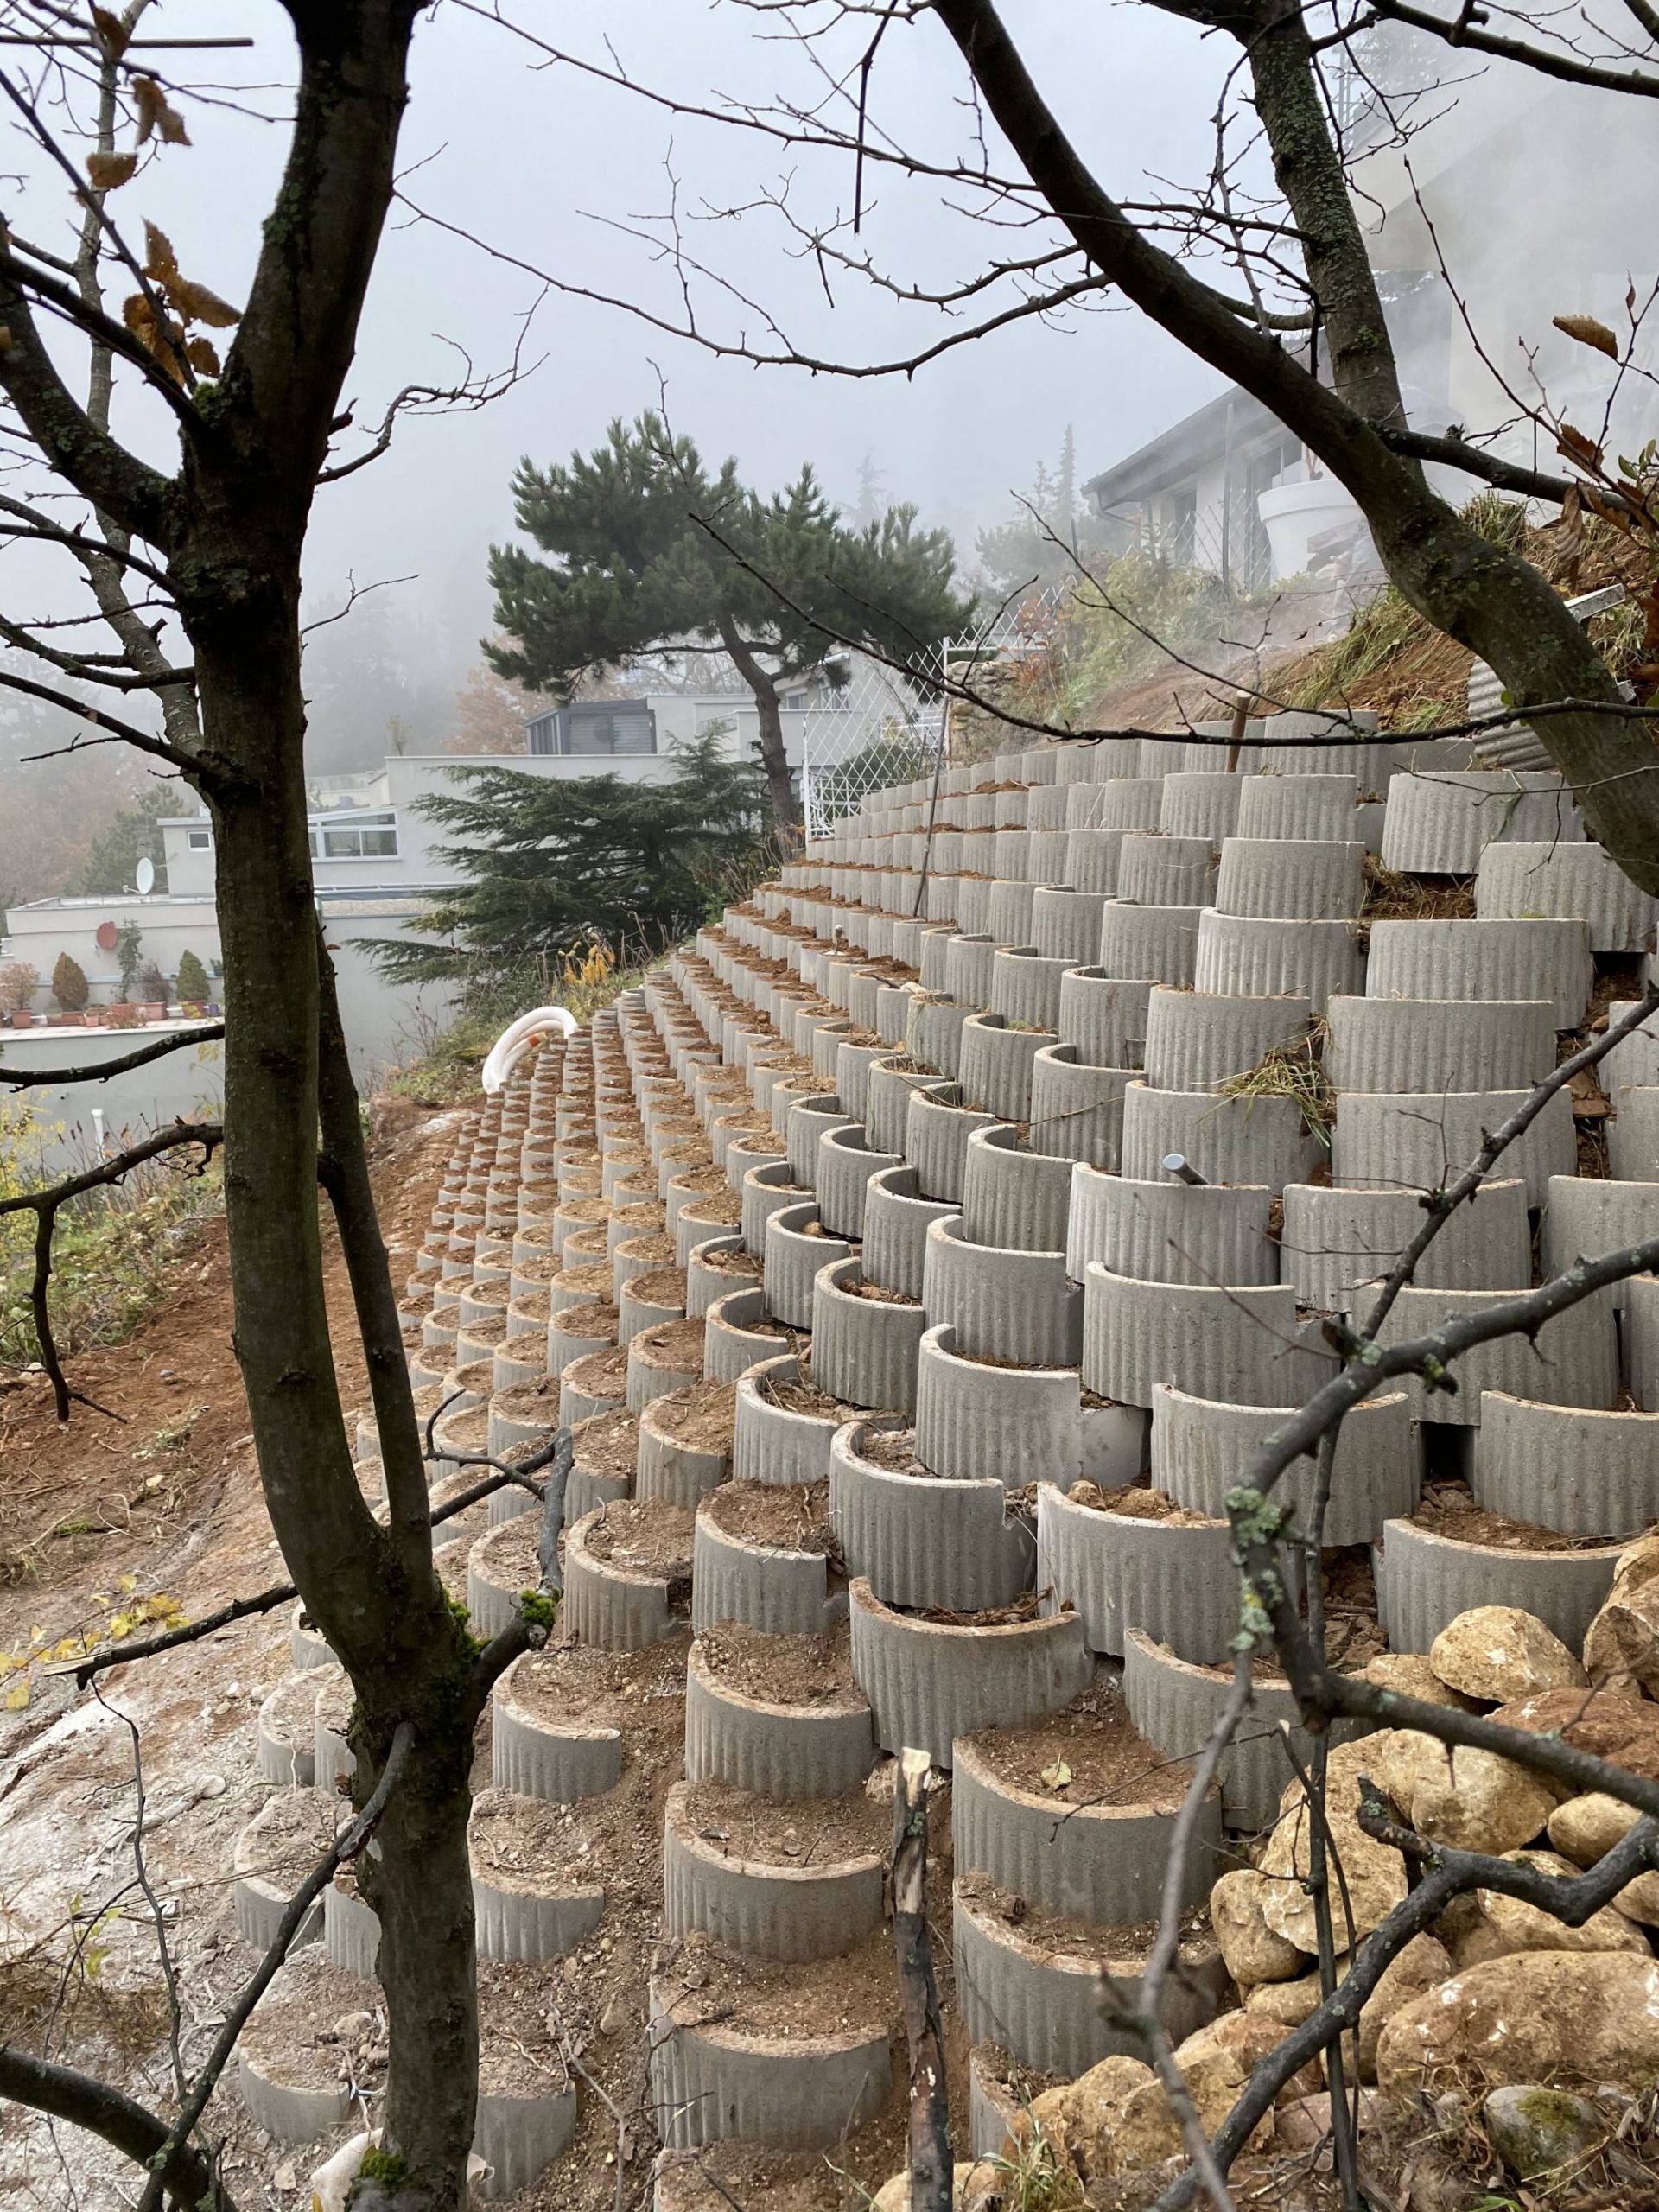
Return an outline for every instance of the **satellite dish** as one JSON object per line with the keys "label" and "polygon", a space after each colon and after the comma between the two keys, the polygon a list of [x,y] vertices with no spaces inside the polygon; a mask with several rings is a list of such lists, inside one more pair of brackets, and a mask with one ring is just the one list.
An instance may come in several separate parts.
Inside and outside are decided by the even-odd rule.
{"label": "satellite dish", "polygon": [[136,881],[137,893],[142,897],[148,896],[153,888],[155,879],[155,868],[151,859],[147,855],[139,858],[137,865]]}
{"label": "satellite dish", "polygon": [[108,952],[115,950],[118,941],[118,931],[113,921],[107,920],[99,925],[95,933],[95,940],[100,950]]}

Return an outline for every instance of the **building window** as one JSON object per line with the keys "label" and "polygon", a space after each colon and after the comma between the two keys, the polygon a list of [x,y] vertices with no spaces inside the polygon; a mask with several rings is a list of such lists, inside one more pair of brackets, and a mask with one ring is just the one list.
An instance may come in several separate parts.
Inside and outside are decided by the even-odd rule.
{"label": "building window", "polygon": [[654,754],[658,749],[654,712],[644,700],[620,700],[613,702],[577,702],[529,723],[529,748],[532,753],[572,757],[607,757]]}
{"label": "building window", "polygon": [[352,810],[332,815],[312,817],[308,825],[311,858],[327,861],[397,857],[400,849],[396,810],[372,811]]}
{"label": "building window", "polygon": [[211,849],[212,838],[210,830],[192,829],[187,831],[187,846],[190,850],[203,851]]}

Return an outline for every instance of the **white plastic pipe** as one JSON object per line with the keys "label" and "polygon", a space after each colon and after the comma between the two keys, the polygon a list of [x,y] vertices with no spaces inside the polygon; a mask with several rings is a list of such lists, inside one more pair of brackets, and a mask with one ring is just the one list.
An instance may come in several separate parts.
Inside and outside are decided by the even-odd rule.
{"label": "white plastic pipe", "polygon": [[548,1032],[556,1028],[567,1039],[579,1026],[575,1017],[563,1007],[550,1006],[538,1008],[518,1018],[499,1038],[484,1062],[481,1081],[484,1090],[490,1095],[501,1090],[518,1060],[540,1044]]}

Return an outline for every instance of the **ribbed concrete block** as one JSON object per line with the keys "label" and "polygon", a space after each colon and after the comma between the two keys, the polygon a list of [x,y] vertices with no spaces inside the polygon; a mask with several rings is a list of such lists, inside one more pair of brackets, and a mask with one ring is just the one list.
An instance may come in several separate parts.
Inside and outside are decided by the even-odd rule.
{"label": "ribbed concrete block", "polygon": [[363,1981],[372,1982],[375,1978],[380,1936],[379,1917],[358,1892],[354,1880],[348,1874],[346,1886],[337,1876],[324,1891],[322,1900],[323,1940],[325,1952],[331,1963]]}
{"label": "ribbed concrete block", "polygon": [[[1249,1483],[1261,1450],[1295,1409],[1237,1405],[1204,1399],[1162,1384],[1154,1388],[1151,1433],[1151,1481],[1192,1510],[1222,1517],[1230,1490]],[[1386,1519],[1415,1511],[1421,1484],[1420,1453],[1407,1395],[1399,1390],[1363,1401],[1346,1415],[1338,1436],[1323,1533],[1326,1548],[1376,1541]],[[1317,1483],[1316,1462],[1307,1455],[1294,1462],[1274,1484],[1274,1500],[1294,1516],[1296,1528],[1305,1535],[1310,1530]]]}
{"label": "ribbed concrete block", "polygon": [[534,1673],[537,1655],[527,1652],[512,1663],[492,1692],[491,1772],[493,1787],[522,1796],[562,1803],[601,1794],[613,1787],[621,1776],[622,1738],[617,1728],[550,1719],[525,1703],[520,1684]]}
{"label": "ribbed concrete block", "polygon": [[1325,920],[1357,918],[1363,903],[1364,847],[1362,842],[1236,837],[1229,837],[1223,845],[1214,904],[1222,913],[1238,916]]}
{"label": "ribbed concrete block", "polygon": [[1165,1158],[1178,1153],[1210,1184],[1236,1186],[1263,1185],[1277,1194],[1287,1183],[1305,1180],[1325,1154],[1297,1099],[1274,1095],[1217,1096],[1197,1091],[1154,1090],[1144,1082],[1129,1084],[1125,1092],[1121,1166],[1125,1179],[1150,1182],[1158,1179]]}
{"label": "ribbed concrete block", "polygon": [[1382,921],[1372,925],[1366,989],[1369,997],[1421,1000],[1548,1000],[1554,1010],[1556,1029],[1576,1028],[1583,1015],[1593,980],[1588,925],[1577,918],[1562,919]]}
{"label": "ribbed concrete block", "polygon": [[[1489,1091],[1412,1095],[1341,1092],[1338,1098],[1331,1166],[1336,1182],[1357,1185],[1403,1185],[1419,1191],[1439,1190],[1477,1158],[1487,1135],[1504,1124],[1529,1098],[1529,1091]],[[1571,1094],[1564,1088],[1554,1092],[1534,1120],[1503,1154],[1503,1172],[1524,1183],[1529,1206],[1542,1206],[1551,1176],[1572,1173],[1577,1160]]]}
{"label": "ribbed concrete block", "polygon": [[1069,964],[1065,959],[1044,959],[1029,947],[999,946],[993,957],[989,1012],[1001,1016],[1011,1027],[1036,1029],[1055,1035],[1061,976]]}
{"label": "ribbed concrete block", "polygon": [[833,1094],[794,1101],[790,1107],[785,1132],[785,1148],[794,1181],[811,1188],[816,1175],[818,1145],[823,1135],[833,1128],[861,1127],[843,1110],[839,1098]]}
{"label": "ribbed concrete block", "polygon": [[1083,827],[1070,829],[1065,835],[1061,880],[1078,892],[1092,893],[1109,899],[1116,895],[1124,830],[1118,829]]}
{"label": "ribbed concrete block", "polygon": [[818,1210],[824,1228],[833,1236],[858,1240],[863,1236],[868,1182],[872,1175],[902,1163],[899,1154],[878,1153],[869,1147],[861,1125],[849,1124],[825,1132],[820,1141],[816,1177]]}
{"label": "ribbed concrete block", "polygon": [[684,1620],[685,1611],[677,1597],[672,1603],[667,1577],[595,1558],[587,1551],[586,1540],[604,1509],[600,1507],[565,1530],[561,1632],[606,1650],[627,1651],[641,1649],[668,1637]]}
{"label": "ribbed concrete block", "polygon": [[543,1371],[562,1376],[566,1367],[591,1353],[616,1345],[618,1314],[615,1306],[596,1304],[567,1308],[553,1315],[548,1327]]}
{"label": "ribbed concrete block", "polygon": [[1479,1503],[1491,1511],[1575,1536],[1635,1536],[1659,1519],[1659,1413],[1607,1411],[1550,1405],[1489,1392],[1484,1396],[1473,1475],[1473,1489]]}
{"label": "ribbed concrete block", "polygon": [[885,2107],[891,2092],[890,2023],[884,2019],[832,2037],[756,2035],[709,2019],[703,1992],[687,1989],[671,1969],[652,1986],[651,2099],[657,2131],[670,2148],[683,2149],[727,2139],[792,2150],[832,2149]]}
{"label": "ribbed concrete block", "polygon": [[[311,2143],[345,2120],[354,2108],[351,2088],[345,2078],[315,2089],[283,2077],[287,2046],[279,2039],[267,2046],[257,2006],[237,2055],[237,2088],[252,2121],[281,2144]],[[337,2018],[348,2010],[373,2006],[379,1998],[378,1987],[340,1971],[316,1948],[292,1953],[270,1985],[264,2000],[274,2013],[291,2004],[298,2007],[301,2018]]]}
{"label": "ribbed concrete block", "polygon": [[1240,1582],[1231,1555],[1231,1533],[1225,1518],[1182,1524],[1112,1513],[1073,1502],[1057,1484],[1043,1484],[1037,1492],[1038,1583],[1075,1607],[1092,1650],[1121,1656],[1132,1624],[1197,1663],[1218,1663],[1228,1651],[1240,1620]]}
{"label": "ribbed concrete block", "polygon": [[849,1118],[855,1122],[862,1119],[868,1109],[868,1071],[876,1060],[891,1057],[891,1048],[859,1042],[855,1036],[839,1038],[835,1043],[833,1068],[836,1093],[842,1099]]}
{"label": "ribbed concrete block", "polygon": [[1643,1182],[1659,1177],[1659,1086],[1618,1086],[1611,1094],[1613,1115],[1608,1131],[1608,1160],[1612,1176],[1623,1181]]}
{"label": "ribbed concrete block", "polygon": [[1194,982],[1201,914],[1205,910],[1194,906],[1137,906],[1114,900],[1104,909],[1098,965],[1110,977],[1183,985]]}
{"label": "ribbed concrete block", "polygon": [[1163,798],[1162,775],[1148,774],[1142,776],[1120,776],[1093,785],[1074,787],[1068,817],[1068,830],[1147,833],[1158,830]]}
{"label": "ribbed concrete block", "polygon": [[964,880],[959,875],[930,870],[925,888],[923,914],[931,922],[957,924],[960,891]]}
{"label": "ribbed concrete block", "polygon": [[[1542,1261],[1546,1279],[1563,1273],[1578,1257],[1594,1258],[1628,1244],[1645,1243],[1659,1236],[1659,1180],[1613,1182],[1554,1176],[1549,1182],[1543,1222]],[[1623,1281],[1611,1285],[1606,1295],[1622,1315],[1628,1303],[1629,1283]]]}
{"label": "ribbed concrete block", "polygon": [[512,2196],[530,2187],[571,2142],[576,2127],[577,2105],[575,2085],[567,2080],[562,2087],[538,2094],[495,2094],[481,2092],[477,2099],[474,2149],[489,2169],[487,2178],[475,2187],[486,2202]]}
{"label": "ribbed concrete block", "polygon": [[691,1317],[705,1317],[709,1305],[736,1286],[740,1278],[716,1262],[723,1256],[743,1255],[747,1259],[741,1233],[711,1236],[692,1248],[684,1269],[686,1286],[685,1313]]}
{"label": "ribbed concrete block", "polygon": [[972,1009],[941,1000],[910,999],[904,1046],[909,1057],[945,1077],[954,1078],[959,1071],[962,1027]]}
{"label": "ribbed concrete block", "polygon": [[1084,1065],[1075,1046],[1060,1044],[1044,1047],[1033,1059],[1029,1129],[1033,1150],[1104,1168],[1116,1166],[1121,1147],[1123,1097],[1128,1085],[1135,1077],[1135,1069]]}
{"label": "ribbed concrete block", "polygon": [[1327,1078],[1338,1091],[1427,1093],[1529,1089],[1556,1065],[1554,1009],[1546,1001],[1431,1000],[1344,995],[1332,997],[1325,1007],[1327,1031],[1324,1063]]}
{"label": "ribbed concrete block", "polygon": [[1101,1068],[1137,1067],[1141,1065],[1152,983],[1147,980],[1112,977],[1102,968],[1087,966],[1068,970],[1062,979],[1058,1020],[1061,1041],[1076,1047],[1079,1060]]}
{"label": "ribbed concrete block", "polygon": [[954,1327],[943,1324],[928,1328],[919,1347],[914,1449],[917,1459],[937,1476],[966,1481],[993,1478],[1007,1488],[1021,1488],[1034,1480],[1073,1481],[1084,1472],[1079,1374],[1075,1367],[1008,1369],[963,1356]]}
{"label": "ribbed concrete block", "polygon": [[787,1160],[780,1159],[757,1166],[748,1171],[741,1187],[741,1232],[746,1248],[756,1256],[764,1258],[766,1224],[772,1213],[812,1197],[810,1190],[796,1182]]}
{"label": "ribbed concrete block", "polygon": [[[1599,1063],[1598,1080],[1608,1093],[1624,1085],[1646,1086],[1659,1084],[1659,1015],[1649,1017],[1641,1026],[1612,1046]],[[1609,1027],[1616,1027],[1632,1014],[1638,1001],[1629,1000],[1611,1001],[1605,1008]]]}
{"label": "ribbed concrete block", "polygon": [[883,1605],[969,1611],[1007,1606],[1032,1586],[1035,1546],[1025,1522],[1007,1510],[1006,1488],[996,1478],[957,1478],[895,1472],[862,1456],[866,1424],[849,1425],[836,1433],[831,1452],[830,1506],[832,1522],[849,1574],[862,1578]]}
{"label": "ribbed concrete block", "polygon": [[1092,1261],[1087,1268],[1082,1372],[1084,1388],[1121,1402],[1150,1408],[1155,1385],[1168,1382],[1195,1395],[1255,1405],[1300,1404],[1332,1373],[1332,1362],[1303,1343],[1293,1289],[1280,1286],[1241,1287],[1147,1281],[1116,1275]]}
{"label": "ribbed concrete block", "polygon": [[1165,776],[1158,828],[1172,836],[1205,839],[1213,850],[1219,848],[1225,838],[1236,833],[1243,779],[1223,769],[1178,770]]}
{"label": "ribbed concrete block", "polygon": [[946,951],[944,987],[954,1002],[966,1008],[978,1010],[989,1007],[992,976],[996,944],[988,933],[963,933],[951,938]]}
{"label": "ribbed concrete block", "polygon": [[1145,1054],[1147,1084],[1157,1090],[1205,1092],[1255,1069],[1274,1051],[1289,1051],[1306,1043],[1313,1010],[1307,999],[1294,996],[1277,999],[1225,997],[1160,988],[1154,988],[1148,1001]]}
{"label": "ribbed concrete block", "polygon": [[915,1092],[911,1096],[905,1128],[905,1160],[915,1171],[918,1192],[927,1198],[960,1203],[969,1140],[975,1133],[1003,1125],[995,1115],[963,1105],[960,1084],[950,1084],[931,1092]]}
{"label": "ribbed concrete block", "polygon": [[914,1170],[901,1163],[876,1172],[869,1179],[867,1192],[862,1259],[868,1280],[918,1300],[921,1297],[927,1230],[932,1221],[950,1216],[957,1209],[950,1202],[930,1201],[921,1195]]}
{"label": "ribbed concrete block", "polygon": [[776,1357],[784,1347],[782,1325],[771,1322],[766,1313],[763,1289],[757,1287],[733,1291],[710,1306],[705,1316],[703,1374],[707,1378],[734,1382],[744,1371],[759,1360]]}
{"label": "ribbed concrete block", "polygon": [[[994,942],[999,945],[1030,944],[1035,886],[1023,879],[1006,880],[1001,874],[1006,855],[998,860],[999,879],[993,883],[988,909],[988,927]],[[1020,844],[1023,849],[1024,832],[1018,833]]]}
{"label": "ribbed concrete block", "polygon": [[914,1408],[917,1351],[927,1320],[922,1306],[890,1303],[857,1296],[851,1287],[864,1280],[859,1262],[851,1259],[832,1262],[819,1273],[814,1294],[813,1369],[820,1387],[844,1402],[876,1410],[909,1412]]}
{"label": "ribbed concrete block", "polygon": [[770,1384],[796,1382],[801,1379],[801,1362],[791,1353],[761,1363],[741,1377],[736,1387],[732,1462],[732,1478],[780,1485],[806,1484],[829,1480],[831,1442],[845,1415],[811,1415],[774,1402],[769,1394]]}
{"label": "ribbed concrete block", "polygon": [[671,1939],[698,1929],[747,1956],[803,1961],[835,1955],[880,1923],[884,1867],[880,1855],[869,1851],[840,1860],[818,1857],[799,1866],[743,1859],[738,1839],[729,1847],[698,1832],[688,1783],[671,1786],[664,1808],[664,1932]]}
{"label": "ribbed concrete block", "polygon": [[[1092,961],[1097,950],[1105,897],[1098,892],[1043,886],[1036,889],[1033,899],[1032,940],[1036,953],[1047,959],[1063,959],[1069,967]],[[1063,789],[1057,787],[1054,796],[1064,797]]]}
{"label": "ribbed concrete block", "polygon": [[[963,1738],[957,1746],[951,1801],[954,1859],[958,1870],[982,1874],[998,1887],[1027,1898],[1048,1913],[1101,1926],[1132,1926],[1158,1916],[1176,1815],[1135,1802],[1132,1783],[1109,1802],[1067,1804],[1058,1819],[1054,1800],[1012,1785],[997,1772],[974,1739]],[[1203,1903],[1222,1867],[1223,1831],[1219,1791],[1212,1791],[1199,1811],[1186,1873],[1183,1908]]]}
{"label": "ribbed concrete block", "polygon": [[1616,1544],[1593,1549],[1548,1552],[1483,1547],[1447,1539],[1404,1519],[1389,1522],[1374,1556],[1379,1616],[1394,1651],[1426,1653],[1442,1630],[1461,1613],[1481,1606],[1503,1605],[1533,1613],[1574,1651],[1581,1646],[1591,1619],[1606,1598],[1623,1546]]}
{"label": "ribbed concrete block", "polygon": [[687,1667],[685,1765],[688,1781],[714,1779],[767,1796],[787,1800],[838,1796],[862,1783],[874,1762],[875,1750],[870,1708],[861,1691],[801,1706],[779,1705],[753,1698],[709,1669],[702,1644],[694,1643]]}
{"label": "ribbed concrete block", "polygon": [[1585,832],[1571,793],[1555,772],[1459,770],[1453,774],[1397,774],[1389,784],[1382,857],[1385,867],[1400,872],[1473,875],[1488,845],[1499,841],[1555,843],[1582,839]]}
{"label": "ribbed concrete block", "polygon": [[694,1538],[691,1625],[699,1635],[722,1622],[734,1622],[767,1634],[815,1635],[825,1632],[842,1605],[831,1596],[827,1555],[822,1553],[773,1547],[731,1534],[715,1522],[707,1499],[697,1509]]}
{"label": "ribbed concrete block", "polygon": [[[1070,2080],[1111,2056],[1139,2056],[1145,2047],[1134,2030],[1112,2024],[1101,1999],[1101,1970],[1094,1956],[1049,1948],[990,1910],[972,1904],[958,1891],[954,1914],[954,1948],[958,2001],[969,2038],[1007,2049],[1025,2068]],[[1190,1955],[1164,1984],[1158,2013],[1173,2044],[1179,2044],[1214,2016],[1227,1981],[1218,1955],[1206,1939],[1183,1946],[1185,1953],[1204,1952],[1202,1967]],[[1109,1962],[1116,1981],[1133,2005],[1145,1948],[1126,1942],[1122,1960]]]}
{"label": "ribbed concrete block", "polygon": [[[957,901],[958,928],[963,933],[976,937],[988,937],[992,883],[988,874],[964,874],[957,878]],[[976,855],[963,852],[963,868],[977,866],[981,859],[988,863],[989,855]]]}
{"label": "ribbed concrete block", "polygon": [[654,1401],[640,1417],[636,1460],[635,1494],[639,1498],[662,1498],[683,1506],[694,1507],[700,1498],[728,1478],[730,1457],[723,1446],[694,1447],[681,1441],[666,1426],[677,1401],[671,1396]]}
{"label": "ribbed concrete block", "polygon": [[1192,979],[1198,992],[1225,996],[1304,997],[1320,1013],[1333,994],[1357,992],[1365,974],[1365,961],[1353,923],[1344,920],[1311,920],[1226,915],[1207,909],[1199,918]]}
{"label": "ribbed concrete block", "polygon": [[950,1766],[956,1738],[990,1726],[1018,1726],[1071,1702],[1087,1686],[1094,1669],[1080,1622],[1071,1614],[995,1626],[944,1625],[882,1606],[865,1582],[855,1580],[850,1591],[854,1671],[872,1707],[878,1745],[893,1751],[909,1746],[928,1750],[938,1765]]}
{"label": "ribbed concrete block", "polygon": [[957,931],[949,925],[928,925],[922,938],[918,969],[919,978],[924,992],[944,993],[948,987],[948,957],[950,942]]}
{"label": "ribbed concrete block", "polygon": [[1014,1028],[999,1015],[987,1014],[971,1017],[963,1024],[959,1080],[963,1096],[969,1106],[1004,1121],[1029,1122],[1031,1105],[1032,1064],[1039,1049],[1059,1041],[1055,1034],[1033,1028]]}
{"label": "ribbed concrete block", "polygon": [[701,1380],[708,1320],[705,1314],[700,1328],[696,1320],[689,1320],[645,1332],[629,1344],[626,1369],[626,1402],[629,1409],[639,1414],[657,1397],[669,1395]]}
{"label": "ribbed concrete block", "polygon": [[[1137,1630],[1130,1630],[1124,1664],[1123,1689],[1131,1718],[1141,1734],[1169,1758],[1191,1758],[1213,1734],[1232,1687],[1232,1669],[1205,1669],[1182,1661]],[[1296,1776],[1285,1746],[1286,1734],[1305,1772],[1313,1742],[1302,1725],[1290,1687],[1256,1681],[1247,1719],[1221,1758],[1219,1771],[1224,1818],[1230,1827],[1258,1830],[1277,1818],[1282,1790]],[[1362,1724],[1339,1721],[1331,1731],[1332,1741],[1345,1741],[1370,1732]]]}
{"label": "ribbed concrete block", "polygon": [[847,1257],[853,1247],[846,1241],[823,1235],[816,1200],[809,1200],[776,1211],[767,1222],[763,1287],[767,1312],[791,1328],[810,1330],[811,1325],[813,1286],[817,1271],[831,1260]]}
{"label": "ribbed concrete block", "polygon": [[1242,780],[1237,836],[1249,839],[1345,841],[1354,836],[1357,784],[1351,773],[1309,774],[1282,773],[1247,776]]}
{"label": "ribbed concrete block", "polygon": [[871,1065],[865,1120],[867,1142],[875,1150],[896,1156],[902,1154],[907,1111],[912,1093],[916,1090],[938,1091],[944,1079],[908,1062],[902,1055],[894,1055]]}
{"label": "ribbed concrete block", "polygon": [[[1203,906],[1211,904],[1216,893],[1217,853],[1209,839],[1154,834],[1125,836],[1120,855],[1116,897],[1128,903],[1160,906]],[[1097,933],[1093,945],[1079,957],[1090,958],[1100,940]]]}
{"label": "ribbed concrete block", "polygon": [[1074,1167],[1066,1251],[1067,1274],[1081,1281],[1090,1262],[1098,1262],[1111,1274],[1151,1282],[1243,1285],[1277,1283],[1280,1274],[1279,1247],[1268,1234],[1274,1193],[1262,1186],[1189,1185],[1175,1178],[1135,1182],[1078,1164]]}
{"label": "ribbed concrete block", "polygon": [[1081,1355],[1082,1298],[1077,1287],[1066,1280],[1065,1253],[992,1249],[967,1239],[960,1217],[949,1217],[932,1224],[927,1233],[922,1301],[930,1323],[944,1323],[954,1328],[961,1353],[998,1359],[1020,1367],[1075,1367]]}
{"label": "ribbed concrete block", "polygon": [[1574,916],[1588,924],[1592,950],[1636,952],[1653,950],[1657,908],[1652,897],[1639,889],[1599,843],[1584,842],[1512,843],[1490,844],[1481,855],[1476,885],[1476,912],[1480,919]]}
{"label": "ribbed concrete block", "polygon": [[[1459,1427],[1478,1427],[1483,1395],[1490,1390],[1559,1404],[1598,1408],[1611,1408],[1618,1389],[1617,1333],[1612,1303],[1605,1293],[1592,1295],[1541,1325],[1535,1344],[1521,1335],[1497,1338],[1462,1351],[1451,1364],[1456,1392],[1432,1391],[1415,1377],[1401,1377],[1416,1417]],[[1386,1347],[1432,1333],[1452,1318],[1479,1311],[1492,1302],[1491,1289],[1433,1290],[1409,1287],[1402,1291],[1377,1334]]]}
{"label": "ribbed concrete block", "polygon": [[[1304,1306],[1347,1315],[1367,1300],[1367,1287],[1387,1274],[1424,1224],[1423,1205],[1414,1191],[1287,1185],[1281,1242],[1281,1270]],[[1414,1280],[1423,1287],[1525,1289],[1531,1281],[1531,1239],[1526,1186],[1514,1179],[1487,1183],[1448,1217],[1417,1264]]]}
{"label": "ribbed concrete block", "polygon": [[994,1123],[974,1131],[969,1138],[960,1191],[964,1232],[974,1243],[1035,1251],[1057,1251],[1065,1249],[1072,1163],[1069,1156],[1040,1154],[1022,1141],[1011,1124]]}

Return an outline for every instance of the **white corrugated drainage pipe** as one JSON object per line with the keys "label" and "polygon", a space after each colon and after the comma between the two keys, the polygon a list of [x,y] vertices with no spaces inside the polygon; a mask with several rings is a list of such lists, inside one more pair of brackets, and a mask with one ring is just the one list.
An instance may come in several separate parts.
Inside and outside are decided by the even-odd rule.
{"label": "white corrugated drainage pipe", "polygon": [[485,1092],[493,1094],[500,1090],[520,1058],[540,1043],[549,1031],[556,1028],[567,1039],[579,1026],[575,1017],[563,1007],[548,1005],[519,1017],[500,1035],[484,1062],[481,1081]]}

